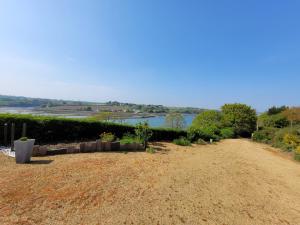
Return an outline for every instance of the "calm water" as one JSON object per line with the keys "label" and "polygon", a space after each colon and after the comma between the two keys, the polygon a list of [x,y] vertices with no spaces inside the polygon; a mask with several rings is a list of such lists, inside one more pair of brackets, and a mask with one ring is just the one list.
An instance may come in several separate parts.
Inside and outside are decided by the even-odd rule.
{"label": "calm water", "polygon": [[[134,125],[138,124],[136,123],[147,121],[151,127],[165,127],[165,116],[155,116],[157,117],[143,118],[132,118],[121,120],[119,120],[115,121],[115,122],[127,124]],[[190,126],[192,122],[196,115],[194,114],[184,114],[185,123],[186,127]]]}
{"label": "calm water", "polygon": [[[37,111],[34,111],[34,108],[30,108],[30,107],[26,108],[22,107],[0,107],[0,113],[11,113],[24,114],[45,115],[57,116],[61,117],[70,118],[85,118],[86,116],[62,114],[53,114],[45,113]],[[132,125],[136,125],[137,123],[147,121],[151,127],[165,127],[165,116],[155,116],[157,117],[143,118],[131,118],[120,120],[118,120],[114,121],[114,122]],[[184,114],[185,124],[186,127],[190,126],[192,122],[196,115],[194,114]]]}

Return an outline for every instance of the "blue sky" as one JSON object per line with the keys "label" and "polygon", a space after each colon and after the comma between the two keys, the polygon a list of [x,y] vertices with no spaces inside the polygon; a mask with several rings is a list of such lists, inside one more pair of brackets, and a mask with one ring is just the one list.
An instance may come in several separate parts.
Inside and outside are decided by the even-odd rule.
{"label": "blue sky", "polygon": [[261,111],[272,105],[300,105],[300,1],[264,0],[213,0],[209,1],[193,0],[98,0],[92,1],[34,0],[0,0],[0,94],[80,100],[98,101],[119,100],[117,101],[151,104],[162,104],[172,106],[194,106],[208,108],[218,108],[225,103],[240,102],[248,104]]}

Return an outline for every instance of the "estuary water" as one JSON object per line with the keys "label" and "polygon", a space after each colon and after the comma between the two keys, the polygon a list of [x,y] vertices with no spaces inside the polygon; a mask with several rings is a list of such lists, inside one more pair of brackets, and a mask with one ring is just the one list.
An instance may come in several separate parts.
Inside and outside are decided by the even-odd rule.
{"label": "estuary water", "polygon": [[[147,121],[151,127],[164,127],[166,126],[165,121],[165,116],[154,116],[156,117],[142,118],[131,118],[120,120],[116,120],[115,122],[132,125],[135,125],[140,122],[144,122]],[[190,126],[192,122],[196,115],[197,114],[184,114],[185,126],[186,127]]]}
{"label": "estuary water", "polygon": [[[86,116],[73,114],[53,114],[47,113],[40,111],[35,111],[34,108],[28,107],[0,107],[0,113],[6,113],[27,114],[40,115],[51,116],[55,116],[67,118],[86,118]],[[147,121],[151,127],[166,127],[165,120],[165,116],[161,115],[157,116],[145,118],[130,118],[119,120],[114,120],[113,122],[132,125],[135,125],[140,122],[144,122]],[[183,114],[183,115],[185,122],[185,127],[186,127],[190,126],[192,122],[196,115],[197,114]]]}

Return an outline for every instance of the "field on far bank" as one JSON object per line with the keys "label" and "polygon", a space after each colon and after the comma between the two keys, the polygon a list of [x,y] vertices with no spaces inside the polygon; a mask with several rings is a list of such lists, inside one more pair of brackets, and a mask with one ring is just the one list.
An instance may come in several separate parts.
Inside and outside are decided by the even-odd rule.
{"label": "field on far bank", "polygon": [[50,224],[154,224],[237,224],[300,224],[300,164],[279,153],[273,148],[246,140],[225,140],[213,145],[186,147],[181,147],[168,143],[160,142],[153,145],[160,150],[155,155],[142,152],[122,153],[97,153],[66,155],[38,158],[33,158],[33,163],[26,165],[16,165],[13,159],[0,154],[0,224],[41,224],[45,225]]}

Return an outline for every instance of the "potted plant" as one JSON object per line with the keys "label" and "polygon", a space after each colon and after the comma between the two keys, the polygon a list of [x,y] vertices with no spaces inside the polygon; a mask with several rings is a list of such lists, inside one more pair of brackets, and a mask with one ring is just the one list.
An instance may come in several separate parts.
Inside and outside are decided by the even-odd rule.
{"label": "potted plant", "polygon": [[116,138],[114,134],[110,133],[105,133],[105,132],[100,135],[101,147],[101,151],[109,151],[114,150],[116,151],[120,149],[120,142],[115,140],[117,139]]}
{"label": "potted plant", "polygon": [[32,152],[35,140],[36,139],[28,139],[27,137],[23,137],[18,140],[14,141],[16,163],[26,163],[30,162],[31,156],[32,156]]}

